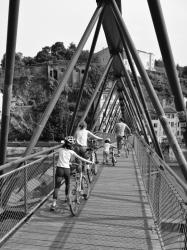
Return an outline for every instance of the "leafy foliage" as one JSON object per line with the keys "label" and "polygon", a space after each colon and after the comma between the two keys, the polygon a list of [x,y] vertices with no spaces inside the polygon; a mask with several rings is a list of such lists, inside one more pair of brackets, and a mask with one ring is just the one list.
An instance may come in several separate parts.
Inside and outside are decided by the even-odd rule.
{"label": "leafy foliage", "polygon": [[[40,74],[32,75],[28,69],[27,74],[25,70],[19,77],[14,78],[12,102],[10,123],[9,140],[30,140],[34,129],[44,113],[51,97],[59,84],[55,79],[49,79]],[[67,135],[69,125],[71,120],[71,116],[74,110],[80,88],[66,86],[57,103],[40,137],[40,140],[54,140],[58,141]],[[46,46],[33,57],[25,57],[20,53],[16,53],[15,58],[15,67],[19,69],[20,73],[21,68],[48,62],[52,63],[61,60],[71,60],[77,48],[75,44],[71,43],[67,49],[62,42],[57,42],[51,46]],[[83,96],[77,118],[79,120],[82,112],[84,112],[86,106],[92,95],[96,85],[100,78],[102,69],[96,66],[91,66],[83,92]],[[89,51],[82,51],[77,63],[86,63],[89,56]],[[6,56],[4,55],[1,63],[4,70],[5,67],[5,60]],[[92,61],[97,61],[94,57]]]}

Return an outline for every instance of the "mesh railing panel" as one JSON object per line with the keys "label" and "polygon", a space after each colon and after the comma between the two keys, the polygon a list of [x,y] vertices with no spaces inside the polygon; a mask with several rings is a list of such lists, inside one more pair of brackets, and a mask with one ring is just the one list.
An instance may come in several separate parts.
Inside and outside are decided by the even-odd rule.
{"label": "mesh railing panel", "polygon": [[[165,249],[169,250],[170,249],[182,250],[187,249],[187,209],[185,204],[185,200],[181,196],[178,187],[179,187],[174,180],[175,179],[167,169],[164,162],[163,166],[158,160],[158,156],[151,151],[142,141],[136,138],[134,142],[134,146],[136,154],[138,164],[140,168],[142,177],[152,210],[157,228],[158,228],[161,239]],[[184,188],[183,191],[185,193]]]}
{"label": "mesh railing panel", "polygon": [[52,153],[41,157],[37,159],[31,159],[27,162],[23,162],[21,166],[15,166],[15,169],[7,173],[0,176],[1,193],[0,194],[0,224],[1,222],[0,231],[0,242],[1,244],[8,234],[18,225],[20,221],[27,217],[32,210],[41,203],[44,198],[49,194],[50,194],[54,187],[54,166],[56,165],[57,157],[56,153]]}

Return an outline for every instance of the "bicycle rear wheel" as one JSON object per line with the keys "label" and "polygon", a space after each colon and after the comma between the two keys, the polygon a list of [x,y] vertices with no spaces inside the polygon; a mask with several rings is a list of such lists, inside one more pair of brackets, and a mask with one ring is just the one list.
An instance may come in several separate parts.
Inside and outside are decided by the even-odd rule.
{"label": "bicycle rear wheel", "polygon": [[86,201],[89,197],[90,193],[90,184],[88,180],[85,176],[82,176],[82,183],[81,183],[83,191],[83,196]]}

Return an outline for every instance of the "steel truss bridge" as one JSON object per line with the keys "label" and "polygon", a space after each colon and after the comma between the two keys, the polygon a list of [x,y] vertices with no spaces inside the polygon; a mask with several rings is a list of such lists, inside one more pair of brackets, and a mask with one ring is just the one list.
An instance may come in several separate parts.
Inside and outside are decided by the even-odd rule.
{"label": "steel truss bridge", "polygon": [[[7,37],[5,77],[4,83],[0,151],[1,170],[0,183],[1,187],[0,200],[0,216],[1,220],[0,239],[2,249],[57,249],[68,248],[67,242],[63,235],[62,240],[58,241],[58,245],[40,246],[26,247],[26,243],[21,247],[20,238],[17,248],[14,239],[15,232],[30,218],[40,209],[41,205],[46,204],[52,193],[54,185],[54,177],[57,152],[59,145],[37,153],[32,152],[76,64],[80,54],[94,27],[96,27],[85,71],[70,126],[70,134],[74,134],[76,117],[82,98],[83,88],[86,83],[88,72],[101,27],[103,27],[110,54],[108,62],[80,121],[85,120],[93,103],[97,99],[94,112],[94,121],[98,121],[101,115],[99,127],[101,129],[105,123],[105,133],[101,132],[103,137],[113,137],[114,126],[121,115],[134,133],[130,140],[133,146],[131,156],[127,161],[124,157],[119,161],[120,177],[115,179],[118,169],[112,172],[112,168],[106,171],[105,175],[100,174],[97,181],[94,185],[90,199],[84,206],[83,211],[88,205],[89,209],[97,209],[91,202],[92,197],[103,195],[102,189],[106,196],[110,190],[109,186],[105,191],[107,183],[111,182],[113,193],[118,198],[129,188],[123,185],[124,181],[131,186],[136,185],[137,180],[133,179],[135,172],[125,172],[130,165],[140,172],[138,179],[143,180],[139,190],[145,189],[144,199],[147,199],[153,220],[154,228],[160,244],[152,244],[151,236],[147,245],[140,246],[140,241],[135,240],[138,236],[133,234],[131,246],[127,237],[127,229],[120,227],[123,238],[123,247],[120,239],[116,240],[116,245],[111,245],[109,249],[187,249],[187,220],[186,197],[187,187],[186,183],[187,177],[187,162],[179,145],[176,138],[173,134],[167,118],[139,56],[121,13],[121,0],[96,0],[96,8],[81,38],[76,51],[72,58],[62,79],[55,91],[42,117],[34,131],[31,140],[22,157],[6,164],[6,155],[9,127],[11,95],[13,81],[14,63],[19,8],[20,0],[10,0]],[[180,123],[183,124],[183,138],[187,146],[187,134],[186,125],[187,115],[182,92],[178,78],[159,0],[147,0],[169,83],[173,96]],[[134,65],[135,65],[141,77],[144,86],[148,94],[179,165],[183,178],[175,174],[165,161],[152,124],[143,92]],[[113,72],[114,78],[113,84],[103,105],[100,110],[99,105],[102,94],[105,89],[109,72]],[[94,242],[91,247],[88,240],[84,246],[79,244],[79,249],[105,249],[101,239],[99,239],[100,245],[96,246]],[[115,207],[117,214],[111,217],[116,221],[119,214],[121,223],[125,221],[126,210],[121,211]],[[129,63],[133,78],[133,82],[123,62],[124,51]],[[106,212],[111,211],[107,204],[107,199],[103,198],[104,213],[100,212],[103,218]],[[77,222],[81,218],[83,223],[90,222],[90,217],[78,217]],[[68,228],[68,222],[75,223],[66,215],[63,219],[67,223],[66,228]],[[96,122],[88,125],[94,133],[96,127]],[[119,201],[120,206],[128,204],[127,199]],[[21,241],[28,242],[27,233]],[[45,221],[50,224],[51,219],[46,216]],[[133,220],[129,214],[128,220],[133,224]],[[77,239],[75,245],[68,249],[76,249]],[[141,206],[145,206],[145,201],[141,200]],[[111,219],[107,218],[105,227],[107,231],[107,222]],[[117,189],[118,185],[126,190]],[[100,177],[105,185],[100,184]],[[144,215],[144,219],[149,220],[148,216]],[[123,179],[126,174],[131,177]],[[132,190],[130,190],[126,197],[131,194]],[[111,210],[115,203],[111,203]],[[128,207],[128,212],[133,207]],[[144,224],[145,229],[149,227]],[[101,165],[101,169],[105,168]],[[100,185],[100,190],[97,186]]]}

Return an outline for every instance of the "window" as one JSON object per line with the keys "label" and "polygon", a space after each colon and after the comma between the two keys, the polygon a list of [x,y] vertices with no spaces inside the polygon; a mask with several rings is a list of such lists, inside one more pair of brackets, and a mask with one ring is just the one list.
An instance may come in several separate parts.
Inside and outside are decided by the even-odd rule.
{"label": "window", "polygon": [[155,123],[153,124],[154,128],[157,128],[159,126],[157,125],[159,124]]}
{"label": "window", "polygon": [[171,127],[174,127],[174,122],[171,122]]}
{"label": "window", "polygon": [[57,70],[55,70],[53,71],[54,75],[54,79],[58,80],[58,74]]}

